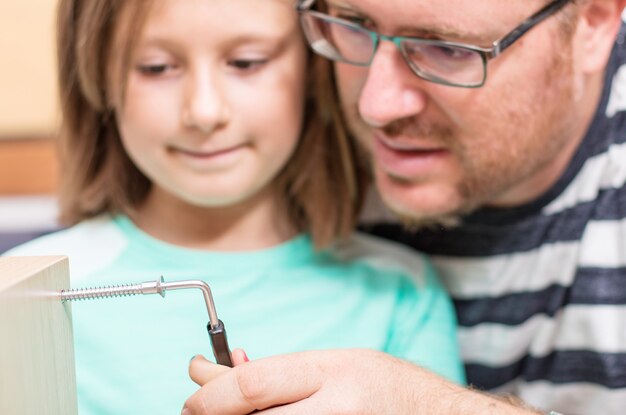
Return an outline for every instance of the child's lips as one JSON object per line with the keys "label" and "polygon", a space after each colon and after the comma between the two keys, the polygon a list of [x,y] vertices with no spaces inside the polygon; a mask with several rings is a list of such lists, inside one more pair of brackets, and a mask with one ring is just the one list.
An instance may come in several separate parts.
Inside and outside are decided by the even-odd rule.
{"label": "child's lips", "polygon": [[246,143],[232,146],[206,150],[202,149],[195,149],[176,147],[171,147],[168,149],[171,154],[180,160],[185,164],[195,170],[202,171],[222,170],[236,165],[247,146]]}
{"label": "child's lips", "polygon": [[239,145],[231,146],[213,150],[199,150],[180,148],[173,147],[172,150],[176,152],[180,153],[186,156],[197,158],[206,158],[217,157],[240,149],[245,145],[241,144]]}

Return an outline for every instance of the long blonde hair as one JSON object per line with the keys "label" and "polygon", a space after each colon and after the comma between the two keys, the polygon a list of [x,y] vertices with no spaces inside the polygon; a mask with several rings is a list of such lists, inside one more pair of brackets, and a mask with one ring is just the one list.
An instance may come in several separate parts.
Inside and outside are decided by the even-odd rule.
{"label": "long blonde hair", "polygon": [[[143,22],[152,2],[139,0],[60,0],[58,12],[58,62],[62,120],[60,136],[61,175],[60,202],[61,221],[69,225],[102,214],[131,213],[146,198],[152,183],[132,162],[122,146],[112,106],[111,80],[115,79],[124,90],[135,31]],[[357,149],[347,133],[337,101],[333,76],[328,62],[311,54],[310,61],[303,133],[295,153],[277,178],[277,186],[288,202],[286,216],[301,231],[310,233],[317,247],[322,247],[349,234],[354,227],[368,182],[364,159],[357,156]],[[120,23],[122,12],[130,13],[133,29]],[[111,60],[120,63],[112,67]]]}

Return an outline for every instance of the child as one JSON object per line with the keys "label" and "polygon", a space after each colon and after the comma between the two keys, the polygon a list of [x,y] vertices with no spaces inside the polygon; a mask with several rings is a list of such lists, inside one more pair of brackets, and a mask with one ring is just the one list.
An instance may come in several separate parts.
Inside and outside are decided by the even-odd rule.
{"label": "child", "polygon": [[[405,249],[364,235],[350,235],[365,185],[363,171],[341,129],[328,84],[313,84],[311,74],[322,61],[311,61],[299,32],[292,0],[61,0],[59,24],[60,87],[63,113],[63,184],[60,202],[62,218],[74,226],[15,249],[10,255],[68,254],[73,288],[156,280],[203,279],[211,286],[219,315],[227,327],[230,344],[244,346],[252,358],[307,349],[362,347],[381,350],[419,363],[461,383],[463,379],[456,342],[452,307],[426,261]],[[206,312],[200,293],[180,290],[165,297],[145,296],[76,303],[72,304],[80,414],[176,414],[196,387],[187,376],[188,360],[198,352],[210,356]]]}

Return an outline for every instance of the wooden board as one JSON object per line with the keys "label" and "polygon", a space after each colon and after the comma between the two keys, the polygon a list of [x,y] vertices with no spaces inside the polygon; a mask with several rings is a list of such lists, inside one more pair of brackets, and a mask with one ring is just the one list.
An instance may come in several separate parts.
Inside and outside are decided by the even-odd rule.
{"label": "wooden board", "polygon": [[39,415],[77,415],[76,386],[70,305],[60,301],[59,291],[69,287],[69,267],[67,257],[0,257],[0,414]]}

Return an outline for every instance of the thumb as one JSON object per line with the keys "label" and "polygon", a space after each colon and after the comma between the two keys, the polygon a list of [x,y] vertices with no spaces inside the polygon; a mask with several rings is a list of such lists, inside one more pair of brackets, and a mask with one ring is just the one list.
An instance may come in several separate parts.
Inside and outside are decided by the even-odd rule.
{"label": "thumb", "polygon": [[207,360],[201,355],[196,355],[191,360],[189,366],[189,375],[194,382],[201,386],[202,386],[221,374],[231,369],[229,367],[213,363]]}
{"label": "thumb", "polygon": [[249,361],[249,359],[246,354],[246,352],[242,349],[234,349],[231,354],[234,367],[240,365]]}

